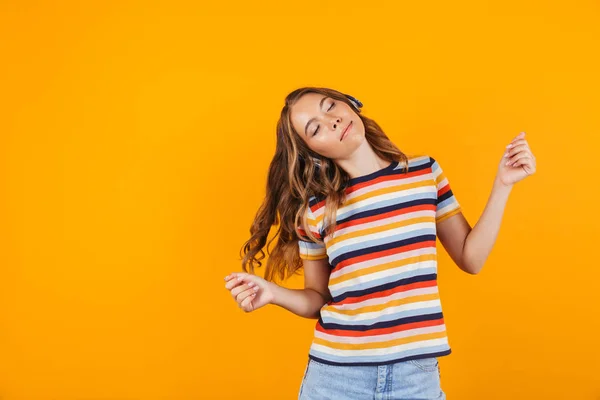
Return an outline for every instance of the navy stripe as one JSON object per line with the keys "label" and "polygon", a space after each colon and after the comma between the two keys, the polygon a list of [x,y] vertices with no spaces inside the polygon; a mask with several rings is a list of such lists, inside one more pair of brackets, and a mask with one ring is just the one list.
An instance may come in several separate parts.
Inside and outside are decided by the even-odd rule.
{"label": "navy stripe", "polygon": [[418,282],[432,281],[437,279],[437,274],[436,273],[432,274],[428,274],[415,276],[398,280],[381,285],[376,286],[361,290],[351,291],[345,292],[341,295],[335,297],[331,300],[335,303],[339,302],[347,298],[352,297],[359,297],[379,292]]}
{"label": "navy stripe", "polygon": [[334,323],[323,323],[321,316],[319,319],[319,323],[325,330],[334,329],[348,331],[368,332],[370,330],[394,327],[410,323],[427,321],[440,319],[443,318],[443,312],[431,314],[424,314],[401,318],[393,320],[380,322],[370,325],[345,325]]}
{"label": "navy stripe", "polygon": [[453,196],[453,193],[451,189],[442,195],[443,196],[438,197],[436,205]]}
{"label": "navy stripe", "polygon": [[404,202],[400,202],[387,206],[374,209],[369,209],[352,215],[346,218],[337,220],[337,224],[340,225],[346,222],[377,215],[382,214],[393,211],[410,207],[429,204],[436,205],[436,199],[432,198],[421,198],[413,200]]}
{"label": "navy stripe", "polygon": [[452,350],[449,349],[441,352],[429,353],[420,354],[401,358],[399,358],[383,362],[358,362],[350,363],[346,362],[342,363],[334,362],[322,359],[309,354],[309,358],[321,363],[330,365],[339,366],[370,366],[387,365],[410,360],[426,358],[433,357],[439,357],[451,354]]}
{"label": "navy stripe", "polygon": [[348,259],[363,255],[371,254],[376,252],[399,248],[413,244],[428,241],[436,241],[436,234],[431,234],[427,235],[422,235],[383,244],[376,244],[375,246],[371,246],[351,251],[344,252],[332,260],[330,260],[332,265],[336,265],[341,262]]}
{"label": "navy stripe", "polygon": [[406,170],[404,166],[401,167],[391,171],[391,173],[386,175],[393,176],[397,176],[418,171],[427,169],[431,167],[431,164],[426,162],[427,163],[422,163],[417,165],[409,166],[407,173]]}

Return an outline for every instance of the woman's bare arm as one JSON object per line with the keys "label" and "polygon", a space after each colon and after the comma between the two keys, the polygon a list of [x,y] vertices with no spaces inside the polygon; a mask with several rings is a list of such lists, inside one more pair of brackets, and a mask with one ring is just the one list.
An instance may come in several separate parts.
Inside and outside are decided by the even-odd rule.
{"label": "woman's bare arm", "polygon": [[323,305],[329,301],[331,297],[328,287],[330,268],[328,258],[317,260],[303,260],[304,278],[304,289],[290,289],[274,284],[272,291],[274,296],[272,304],[282,307],[297,315],[307,318],[319,318],[319,312]]}

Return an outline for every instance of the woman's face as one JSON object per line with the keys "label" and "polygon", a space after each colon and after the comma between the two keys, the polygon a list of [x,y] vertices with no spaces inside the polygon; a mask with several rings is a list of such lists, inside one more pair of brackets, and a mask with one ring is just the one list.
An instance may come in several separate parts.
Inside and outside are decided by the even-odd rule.
{"label": "woman's face", "polygon": [[334,160],[346,158],[356,150],[365,138],[364,124],[352,107],[344,102],[316,93],[306,93],[291,108],[291,119],[293,127],[310,149],[323,156]]}

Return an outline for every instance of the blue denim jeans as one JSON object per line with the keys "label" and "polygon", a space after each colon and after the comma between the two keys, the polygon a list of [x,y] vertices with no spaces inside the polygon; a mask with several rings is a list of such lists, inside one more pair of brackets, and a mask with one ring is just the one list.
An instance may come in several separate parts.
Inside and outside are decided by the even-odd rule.
{"label": "blue denim jeans", "polygon": [[409,400],[445,400],[446,396],[440,387],[441,379],[438,361],[436,357],[425,358],[403,361],[391,364],[376,366],[342,366],[326,364],[309,359],[299,391],[298,400],[376,400],[380,399]]}

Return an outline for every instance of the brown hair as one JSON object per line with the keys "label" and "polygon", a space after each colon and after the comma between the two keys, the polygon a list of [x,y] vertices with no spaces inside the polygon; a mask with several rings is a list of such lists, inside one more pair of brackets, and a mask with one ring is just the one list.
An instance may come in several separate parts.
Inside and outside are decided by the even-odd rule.
{"label": "brown hair", "polygon": [[[269,255],[264,276],[266,280],[272,281],[277,277],[283,280],[295,273],[303,266],[297,242],[300,238],[306,240],[319,241],[308,228],[306,217],[309,199],[312,195],[326,199],[323,224],[327,228],[324,237],[335,231],[337,209],[345,200],[345,189],[350,178],[348,174],[330,159],[322,156],[310,149],[293,128],[290,115],[291,108],[301,96],[307,93],[318,93],[349,104],[355,110],[365,126],[365,138],[378,156],[386,160],[405,163],[405,172],[408,172],[408,157],[394,145],[375,121],[361,114],[360,111],[346,95],[333,89],[316,87],[303,87],[293,91],[286,96],[285,103],[276,126],[276,150],[269,168],[265,199],[256,214],[250,229],[251,236],[244,244],[240,252],[243,270],[254,274],[255,262],[259,268],[265,255],[263,248],[266,244]],[[278,224],[275,236],[266,243],[271,227]],[[278,235],[278,240],[273,250],[269,252],[269,246]],[[300,225],[307,234],[308,238],[296,230]]]}

